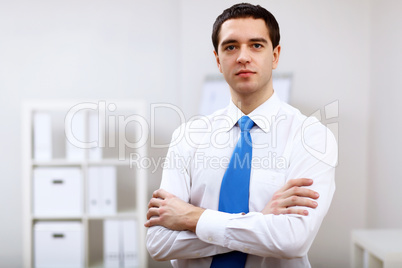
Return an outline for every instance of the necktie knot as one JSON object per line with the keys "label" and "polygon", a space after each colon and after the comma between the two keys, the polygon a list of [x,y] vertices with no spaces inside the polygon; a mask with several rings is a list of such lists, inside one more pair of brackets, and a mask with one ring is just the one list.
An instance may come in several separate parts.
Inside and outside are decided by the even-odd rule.
{"label": "necktie knot", "polygon": [[239,119],[238,123],[242,132],[247,131],[247,132],[253,127],[255,123],[247,116],[243,116]]}

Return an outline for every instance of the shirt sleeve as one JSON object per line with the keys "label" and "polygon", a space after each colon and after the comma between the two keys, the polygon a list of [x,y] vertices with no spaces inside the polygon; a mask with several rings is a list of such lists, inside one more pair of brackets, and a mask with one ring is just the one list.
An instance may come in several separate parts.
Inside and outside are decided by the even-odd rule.
{"label": "shirt sleeve", "polygon": [[[231,251],[227,248],[202,241],[192,232],[188,231],[174,231],[161,226],[154,226],[147,229],[146,244],[148,251],[153,258],[159,261],[177,259],[188,259],[206,257]],[[191,159],[191,151],[187,148],[183,137],[181,137],[183,129],[178,128],[173,135],[164,166],[161,184],[161,188],[175,195],[186,202],[190,202],[190,177],[188,169]]]}
{"label": "shirt sleeve", "polygon": [[310,178],[314,181],[312,186],[308,187],[318,192],[320,196],[317,201],[318,207],[314,209],[308,208],[309,215],[305,216],[290,214],[283,215],[263,214],[259,212],[251,212],[245,215],[237,214],[229,214],[217,211],[207,210],[202,214],[197,224],[196,233],[200,240],[219,246],[263,257],[288,258],[293,258],[305,256],[309,249],[329,208],[335,189],[335,167],[337,163],[337,145],[333,134],[324,126],[317,122],[306,120],[307,126],[302,127],[294,137],[289,160],[289,164],[286,179],[305,178]]}

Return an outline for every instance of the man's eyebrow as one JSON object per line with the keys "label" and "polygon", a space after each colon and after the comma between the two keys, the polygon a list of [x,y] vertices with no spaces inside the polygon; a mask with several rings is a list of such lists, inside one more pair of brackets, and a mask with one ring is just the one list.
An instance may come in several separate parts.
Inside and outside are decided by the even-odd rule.
{"label": "man's eyebrow", "polygon": [[[264,38],[252,38],[248,40],[250,41],[248,42],[258,42],[266,44],[268,44],[268,41]],[[228,44],[231,44],[239,42],[238,41],[234,39],[229,39],[224,41],[219,45],[224,46]]]}
{"label": "man's eyebrow", "polygon": [[259,42],[267,44],[269,42],[264,38],[253,38],[248,41],[253,42]]}
{"label": "man's eyebrow", "polygon": [[238,41],[234,39],[230,39],[223,41],[221,44],[221,46],[225,46],[225,45],[233,43],[237,43]]}

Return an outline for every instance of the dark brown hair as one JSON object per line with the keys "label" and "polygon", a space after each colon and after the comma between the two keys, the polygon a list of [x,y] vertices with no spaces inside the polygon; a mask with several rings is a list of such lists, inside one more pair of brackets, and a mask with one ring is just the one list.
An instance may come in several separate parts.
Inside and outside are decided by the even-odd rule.
{"label": "dark brown hair", "polygon": [[279,43],[280,39],[280,35],[279,26],[275,18],[269,11],[262,7],[258,5],[254,5],[247,3],[240,3],[233,6],[225,10],[224,10],[222,14],[218,16],[213,26],[212,39],[213,45],[216,52],[218,53],[219,37],[220,30],[222,25],[226,20],[240,18],[247,18],[262,19],[265,21],[273,47],[274,49]]}

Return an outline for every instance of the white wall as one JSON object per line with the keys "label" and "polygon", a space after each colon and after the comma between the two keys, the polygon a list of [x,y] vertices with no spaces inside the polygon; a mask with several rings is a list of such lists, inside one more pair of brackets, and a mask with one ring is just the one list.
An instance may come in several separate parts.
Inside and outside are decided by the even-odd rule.
{"label": "white wall", "polygon": [[402,197],[401,193],[402,185],[401,153],[402,149],[402,125],[400,117],[402,110],[401,102],[402,98],[402,82],[401,78],[402,64],[402,36],[400,32],[402,25],[402,19],[401,15],[402,1],[382,0],[373,0],[371,15],[372,19],[371,30],[371,68],[370,72],[371,92],[371,122],[370,126],[369,179],[369,191],[367,199],[369,209],[368,224],[370,228],[402,228],[402,216],[401,212]]}
{"label": "white wall", "polygon": [[[189,1],[181,0],[135,1],[121,0],[115,1],[75,0],[69,1],[0,1],[0,118],[1,122],[0,187],[0,267],[21,267],[21,226],[20,131],[20,100],[27,98],[51,99],[57,98],[145,98],[149,103],[168,102],[181,105],[188,117],[197,113],[203,78],[208,74],[218,74],[212,52],[210,37],[213,21],[224,9],[236,1]],[[347,267],[349,262],[349,238],[351,229],[366,227],[401,227],[402,216],[394,214],[392,208],[397,208],[401,201],[396,191],[401,185],[398,175],[398,150],[402,145],[397,138],[401,136],[401,124],[396,123],[401,84],[397,73],[401,68],[401,37],[397,33],[402,23],[396,12],[402,8],[398,1],[360,0],[323,1],[315,0],[264,1],[251,1],[260,4],[272,11],[279,21],[282,37],[282,52],[278,72],[292,72],[294,76],[291,102],[308,115],[334,101],[339,100],[339,117],[331,122],[339,122],[339,165],[337,171],[337,189],[332,206],[312,247],[309,257],[314,267]],[[177,115],[169,111],[159,111],[156,128],[157,140],[162,143],[169,141],[171,133],[177,124]],[[150,175],[150,192],[159,185],[160,171]],[[162,156],[167,150],[151,149],[152,156]],[[151,267],[160,267],[168,265],[151,262]],[[368,131],[371,118],[370,137]]]}
{"label": "white wall", "polygon": [[[116,1],[74,0],[65,1],[27,0],[0,2],[0,120],[2,124],[0,134],[1,145],[0,162],[0,208],[1,213],[0,244],[0,267],[21,268],[22,240],[21,180],[20,113],[20,100],[28,98],[43,99],[66,98],[90,98],[94,99],[117,98],[143,98],[150,102],[168,102],[178,104],[179,92],[179,46],[175,45],[179,37],[179,1],[136,1],[120,0]],[[165,124],[163,118],[164,113],[159,113],[159,124],[157,125],[158,141],[169,141],[174,125]],[[150,186],[155,189],[160,172],[151,176]],[[153,155],[166,154],[160,150],[152,150]]]}

